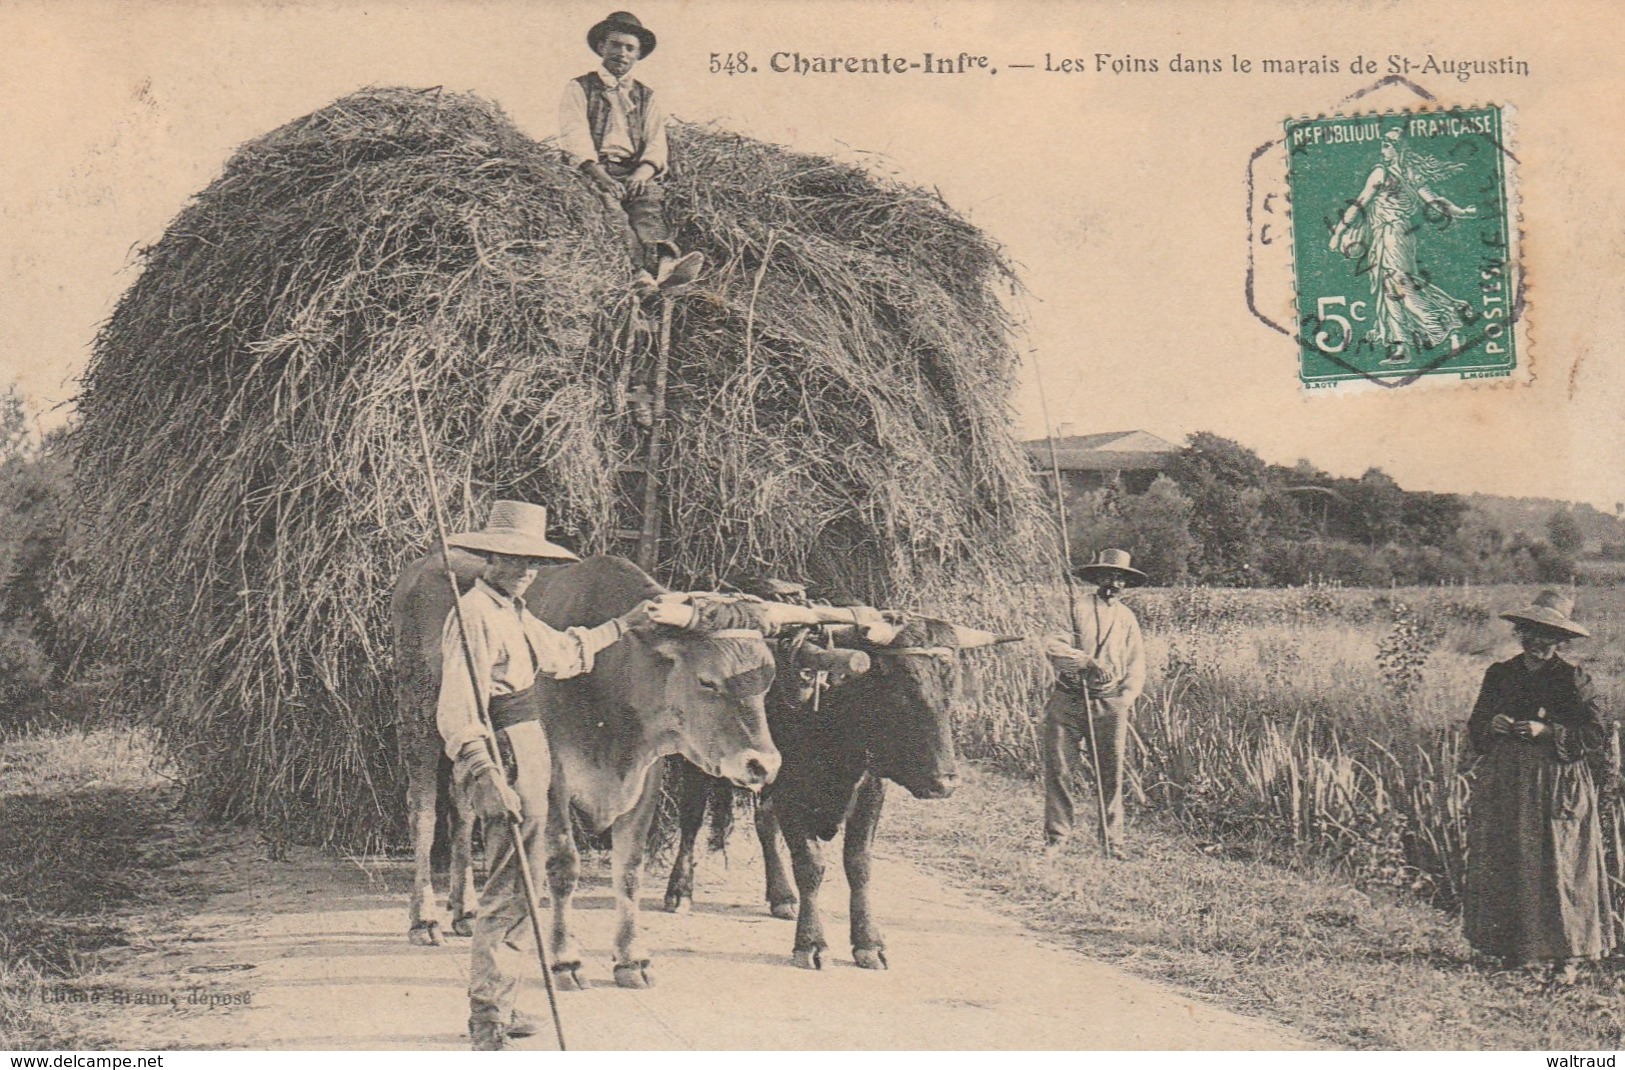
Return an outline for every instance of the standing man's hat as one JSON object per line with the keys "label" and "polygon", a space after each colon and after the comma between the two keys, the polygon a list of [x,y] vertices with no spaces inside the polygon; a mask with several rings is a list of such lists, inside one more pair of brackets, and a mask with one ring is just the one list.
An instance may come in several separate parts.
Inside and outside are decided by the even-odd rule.
{"label": "standing man's hat", "polygon": [[1148,578],[1145,574],[1131,566],[1132,556],[1126,551],[1118,549],[1106,549],[1101,551],[1093,562],[1080,567],[1077,571],[1080,577],[1087,580],[1097,580],[1104,574],[1116,573],[1121,575],[1132,584],[1143,584]]}
{"label": "standing man's hat", "polygon": [[517,501],[499,500],[493,505],[486,527],[480,531],[457,533],[446,540],[451,546],[483,553],[495,553],[520,557],[577,561],[578,555],[546,539],[547,511],[545,507]]}
{"label": "standing man's hat", "polygon": [[637,37],[641,44],[641,58],[646,57],[654,51],[657,43],[655,34],[644,27],[636,16],[627,11],[618,11],[612,13],[589,30],[587,34],[587,43],[594,54],[599,54],[604,39],[611,33],[618,32],[629,33]]}
{"label": "standing man's hat", "polygon": [[1573,598],[1555,589],[1547,589],[1538,594],[1529,606],[1500,613],[1501,618],[1516,623],[1532,624],[1571,637],[1589,637],[1589,631],[1571,619],[1574,603]]}

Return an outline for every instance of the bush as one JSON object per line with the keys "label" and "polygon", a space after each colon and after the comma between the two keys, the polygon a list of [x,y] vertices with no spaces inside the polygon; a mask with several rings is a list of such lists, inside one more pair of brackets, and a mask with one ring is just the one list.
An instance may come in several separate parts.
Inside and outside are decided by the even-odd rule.
{"label": "bush", "polygon": [[52,669],[50,661],[36,639],[28,621],[0,623],[0,735],[35,724],[44,718],[50,710]]}
{"label": "bush", "polygon": [[1291,586],[1331,583],[1352,586],[1388,586],[1393,579],[1393,573],[1383,557],[1364,546],[1339,540],[1315,539],[1302,541],[1275,539],[1268,544],[1267,564],[1269,577],[1274,583]]}

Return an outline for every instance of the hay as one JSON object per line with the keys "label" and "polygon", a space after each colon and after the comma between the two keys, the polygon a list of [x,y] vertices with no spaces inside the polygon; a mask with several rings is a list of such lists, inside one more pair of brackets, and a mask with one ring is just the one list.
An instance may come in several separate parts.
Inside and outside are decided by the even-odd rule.
{"label": "hay", "polygon": [[[400,566],[427,548],[433,523],[412,417],[409,367],[423,388],[436,461],[454,525],[477,525],[498,496],[543,501],[582,552],[631,552],[615,531],[638,523],[623,465],[642,451],[624,399],[631,365],[650,360],[651,336],[634,297],[621,225],[553,148],[524,137],[495,107],[472,96],[378,88],[354,94],[243,147],[144,255],[144,268],[100,333],[82,384],[76,444],[83,544],[95,550],[75,567],[73,596],[126,674],[122,703],[152,723],[191,774],[193,794],[217,814],[253,817],[288,835],[373,843],[395,824],[400,788],[391,735],[387,595]],[[865,600],[931,609],[1008,627],[1024,612],[1016,587],[1051,559],[1025,460],[1010,438],[1008,403],[1017,367],[1000,290],[1015,284],[998,248],[933,195],[844,165],[692,125],[675,127],[673,153],[682,166],[667,194],[682,245],[706,251],[713,267],[702,293],[681,300],[674,315],[660,579],[685,587],[769,571]]]}

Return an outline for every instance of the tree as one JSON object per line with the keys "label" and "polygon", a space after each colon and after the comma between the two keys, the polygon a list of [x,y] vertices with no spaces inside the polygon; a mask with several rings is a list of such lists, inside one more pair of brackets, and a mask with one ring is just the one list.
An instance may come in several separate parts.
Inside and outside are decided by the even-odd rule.
{"label": "tree", "polygon": [[1134,556],[1136,565],[1150,577],[1150,582],[1160,585],[1178,584],[1186,579],[1194,543],[1189,528],[1193,504],[1172,479],[1160,474],[1145,494],[1126,496],[1117,501],[1112,515],[1100,518],[1090,530],[1091,542],[1073,547],[1080,564],[1092,553],[1109,546],[1127,550]]}
{"label": "tree", "polygon": [[1186,447],[1177,456],[1170,473],[1177,483],[1184,484],[1194,481],[1211,480],[1241,487],[1264,488],[1268,477],[1268,466],[1257,454],[1236,442],[1208,432],[1197,432],[1189,436]]}
{"label": "tree", "polygon": [[1071,555],[1071,565],[1075,568],[1088,562],[1098,549],[1112,545],[1120,523],[1119,506],[1121,495],[1106,488],[1101,488],[1081,493],[1067,493],[1065,504]]}
{"label": "tree", "polygon": [[1560,507],[1551,513],[1546,523],[1548,540],[1552,548],[1560,554],[1571,557],[1579,554],[1585,545],[1585,534],[1573,511],[1569,509]]}
{"label": "tree", "polygon": [[1405,492],[1402,513],[1402,522],[1412,541],[1421,545],[1444,549],[1454,540],[1468,511],[1468,503],[1460,495],[1425,492]]}
{"label": "tree", "polygon": [[1357,480],[1343,481],[1340,488],[1350,507],[1355,536],[1374,548],[1384,545],[1397,537],[1403,529],[1403,516],[1405,505],[1405,493],[1391,477],[1377,468],[1370,468]]}
{"label": "tree", "polygon": [[1251,585],[1261,581],[1258,559],[1268,530],[1264,505],[1272,497],[1266,464],[1255,453],[1234,442],[1204,431],[1192,435],[1172,466],[1170,474],[1193,504],[1188,527],[1194,542],[1189,571],[1201,582]]}
{"label": "tree", "polygon": [[56,622],[48,603],[66,536],[65,507],[70,485],[69,461],[62,432],[40,441],[29,430],[21,397],[14,386],[0,396],[0,725],[24,723],[47,708],[54,668],[50,655],[57,646]]}

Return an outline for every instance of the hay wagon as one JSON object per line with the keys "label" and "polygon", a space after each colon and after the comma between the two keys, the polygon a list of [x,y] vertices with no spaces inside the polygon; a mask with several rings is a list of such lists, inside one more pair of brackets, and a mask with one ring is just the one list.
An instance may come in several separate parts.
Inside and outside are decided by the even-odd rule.
{"label": "hay wagon", "polygon": [[[908,604],[1012,628],[1030,609],[1024,586],[1052,558],[1026,460],[1013,441],[1008,405],[1018,368],[1005,296],[1017,283],[999,248],[933,194],[832,161],[696,125],[674,126],[669,209],[684,247],[703,250],[713,266],[702,287],[677,301],[635,294],[620,222],[554,148],[523,135],[489,102],[437,90],[368,89],[245,144],[142,256],[142,270],[100,333],[82,388],[77,446],[81,544],[95,548],[73,570],[77,598],[124,677],[119,699],[183,760],[195,796],[213,813],[254,818],[288,835],[353,843],[377,842],[397,821],[400,779],[390,743],[387,593],[401,565],[427,547],[433,520],[411,415],[417,382],[454,524],[477,522],[494,497],[546,501],[580,553],[638,553],[666,583],[706,588],[748,573],[790,574],[869,603]],[[652,384],[657,420],[639,420],[638,383]]]}

